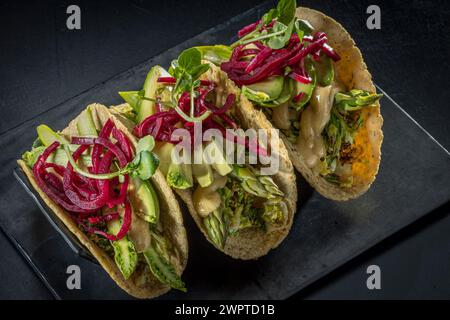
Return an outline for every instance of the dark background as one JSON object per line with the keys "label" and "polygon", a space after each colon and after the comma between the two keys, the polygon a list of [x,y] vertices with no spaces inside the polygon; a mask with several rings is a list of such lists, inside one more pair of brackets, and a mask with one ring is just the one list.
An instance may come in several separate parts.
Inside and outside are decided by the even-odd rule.
{"label": "dark background", "polygon": [[[256,0],[226,1],[222,0],[136,1],[103,1],[96,3],[85,1],[46,1],[32,2],[9,1],[0,3],[0,136],[25,121],[163,51],[260,3]],[[335,18],[349,30],[362,52],[375,81],[435,138],[446,148],[450,150],[449,62],[450,52],[450,4],[446,1],[357,1],[298,1],[298,4],[318,9]],[[450,206],[447,204],[364,254],[292,298],[368,299],[450,298]],[[52,298],[49,293],[4,235],[0,231],[0,298],[31,299]],[[366,287],[366,267],[373,264],[379,265],[382,272],[382,291],[369,291]],[[66,28],[66,7],[74,3],[81,7],[82,30],[70,31]],[[382,29],[370,31],[366,27],[366,7],[372,3],[381,6]],[[405,159],[405,165],[414,165],[414,159]],[[335,16],[337,6],[345,13]]]}

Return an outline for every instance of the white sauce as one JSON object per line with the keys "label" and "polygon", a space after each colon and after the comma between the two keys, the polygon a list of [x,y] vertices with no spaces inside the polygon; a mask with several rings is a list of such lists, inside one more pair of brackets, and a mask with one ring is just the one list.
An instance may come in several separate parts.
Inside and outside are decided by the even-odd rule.
{"label": "white sauce", "polygon": [[217,190],[225,187],[227,180],[226,176],[215,175],[212,184],[207,187],[203,187],[199,186],[197,188],[193,193],[193,197],[192,199],[194,207],[198,214],[202,217],[206,217],[212,212],[220,207],[221,203],[221,198]]}
{"label": "white sauce", "polygon": [[324,87],[320,86],[316,86],[312,95],[309,106],[301,113],[300,126],[300,133],[297,142],[297,147],[300,153],[303,157],[306,163],[309,168],[314,168],[320,163],[320,159],[326,155],[325,145],[323,140],[322,133],[330,118],[330,114],[336,92],[345,90],[340,85],[335,82],[332,85]]}

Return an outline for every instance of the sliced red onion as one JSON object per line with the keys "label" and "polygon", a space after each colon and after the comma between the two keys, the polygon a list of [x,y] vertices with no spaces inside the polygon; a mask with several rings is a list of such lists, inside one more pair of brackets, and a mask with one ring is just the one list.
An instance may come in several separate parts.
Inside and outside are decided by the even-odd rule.
{"label": "sliced red onion", "polygon": [[97,224],[105,222],[107,222],[115,220],[119,218],[119,214],[117,213],[112,213],[110,214],[100,216],[90,217],[87,218],[87,219],[90,224]]}
{"label": "sliced red onion", "polygon": [[246,35],[254,31],[259,24],[260,24],[261,20],[259,20],[251,24],[244,27],[238,31],[238,37],[241,38]]}
{"label": "sliced red onion", "polygon": [[309,77],[304,76],[295,72],[291,72],[288,76],[298,82],[305,84],[310,84],[312,81],[313,80]]}
{"label": "sliced red onion", "polygon": [[264,63],[267,58],[272,54],[272,49],[268,47],[267,47],[260,51],[260,53],[255,56],[250,63],[246,66],[245,71],[245,72],[249,73],[251,72],[257,67]]}
{"label": "sliced red onion", "polygon": [[121,239],[127,234],[129,230],[131,225],[132,215],[130,203],[129,204],[128,200],[124,203],[125,207],[125,211],[121,227],[117,235],[113,235],[98,229],[94,228],[89,228],[88,227],[87,232],[92,233],[94,233],[102,236],[111,241],[116,241]]}
{"label": "sliced red onion", "polygon": [[334,50],[333,48],[326,43],[325,43],[322,48],[322,51],[328,56],[335,62],[339,61],[341,58]]}
{"label": "sliced red onion", "polygon": [[296,103],[300,101],[305,95],[305,93],[303,92],[301,92],[293,98],[293,101]]}
{"label": "sliced red onion", "polygon": [[[102,146],[98,145],[93,146],[92,155],[93,172],[98,174],[98,166],[100,162],[100,156],[103,150]],[[114,122],[110,119],[108,119],[108,120],[104,125],[99,134],[99,137],[108,138],[109,138],[113,127],[114,127]]]}

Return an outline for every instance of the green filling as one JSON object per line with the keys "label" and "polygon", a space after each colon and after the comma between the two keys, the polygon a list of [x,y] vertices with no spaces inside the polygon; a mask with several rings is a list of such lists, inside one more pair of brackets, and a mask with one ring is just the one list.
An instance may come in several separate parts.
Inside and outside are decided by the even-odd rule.
{"label": "green filling", "polygon": [[324,138],[327,154],[323,161],[324,167],[321,174],[328,182],[339,185],[343,187],[349,187],[353,184],[352,177],[345,179],[335,173],[338,164],[347,162],[351,162],[351,151],[350,156],[344,151],[349,149],[353,143],[354,137],[358,129],[362,126],[363,122],[360,110],[364,108],[374,107],[376,102],[383,96],[380,94],[373,94],[363,90],[358,90],[354,89],[347,93],[336,93],[334,103],[331,112],[330,119],[322,134]]}
{"label": "green filling", "polygon": [[150,246],[143,254],[149,266],[151,271],[156,278],[163,283],[164,283],[175,289],[185,292],[187,291],[184,283],[181,279],[177,274],[172,264],[168,261],[164,255],[160,253],[157,249],[152,246]]}
{"label": "green filling", "polygon": [[22,154],[22,159],[26,164],[28,167],[32,168],[36,162],[39,156],[45,151],[46,147],[44,146],[39,146],[34,148],[30,151],[27,151]]}
{"label": "green filling", "polygon": [[[93,233],[86,233],[87,237],[92,241],[110,257],[114,259],[116,264],[126,280],[137,270],[141,274],[140,279],[146,281],[147,276],[144,270],[148,267],[152,274],[163,283],[180,290],[186,291],[185,286],[170,261],[170,242],[161,234],[155,230],[160,227],[158,198],[155,191],[147,179],[151,176],[158,165],[157,161],[147,161],[145,157],[149,155],[154,156],[151,152],[155,142],[148,139],[140,139],[137,150],[139,156],[132,163],[137,169],[138,174],[132,177],[133,181],[138,181],[147,188],[154,202],[150,211],[148,202],[142,209],[146,215],[152,223],[148,224],[152,236],[151,245],[143,254],[137,252],[133,243],[128,235],[117,241],[112,241]],[[22,158],[26,163],[28,167],[32,168],[39,157],[52,142],[59,141],[65,144],[70,152],[74,151],[78,146],[70,145],[60,134],[53,131],[45,125],[40,125],[38,129],[38,137],[34,142],[31,150],[23,153]],[[86,109],[83,113],[77,126],[80,136],[93,136],[97,134],[92,119],[90,110]],[[88,222],[84,225],[78,224],[80,230],[85,231],[86,227],[93,227],[116,235],[122,226],[120,220],[115,220],[107,223],[92,225]],[[55,153],[50,156],[47,161],[56,163],[65,166],[69,160],[62,149],[57,149]],[[115,109],[118,114],[130,113],[130,118],[135,116],[131,107]],[[90,165],[90,156],[82,155],[82,162],[86,165]],[[145,170],[140,170],[143,165]],[[149,198],[148,194],[144,195]]]}
{"label": "green filling", "polygon": [[88,238],[92,241],[108,255],[109,257],[114,258],[115,251],[109,240],[103,237],[99,236],[95,234],[90,233],[86,235],[88,236]]}
{"label": "green filling", "polygon": [[234,236],[243,229],[253,228],[265,231],[269,225],[279,225],[284,223],[285,219],[284,203],[282,198],[283,194],[269,176],[258,176],[255,170],[249,167],[244,167],[234,166],[232,175],[229,175],[226,186],[218,190],[221,200],[221,207],[203,219],[203,222],[210,239],[218,248],[222,249],[228,236]]}

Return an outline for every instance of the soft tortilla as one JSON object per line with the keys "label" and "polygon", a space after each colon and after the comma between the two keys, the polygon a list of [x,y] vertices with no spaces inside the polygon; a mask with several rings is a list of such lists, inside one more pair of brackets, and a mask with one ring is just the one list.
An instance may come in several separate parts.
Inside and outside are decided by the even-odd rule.
{"label": "soft tortilla", "polygon": [[[124,290],[131,295],[138,298],[153,298],[163,294],[170,290],[170,287],[162,283],[157,279],[153,275],[147,267],[140,270],[136,270],[130,278],[126,280],[116,265],[114,259],[109,256],[92,241],[78,227],[67,212],[52,201],[38,186],[34,178],[33,172],[22,160],[18,160],[18,164],[26,175],[32,185],[46,204],[66,226],[92,254],[115,282]],[[161,216],[161,220],[164,230],[169,230],[165,234],[173,247],[171,251],[171,261],[177,273],[181,275],[186,265],[188,256],[188,246],[186,232],[183,225],[183,221],[180,209],[177,201],[172,191],[168,185],[162,173],[158,170],[151,179],[153,185],[158,194],[158,198],[160,202]],[[125,133],[134,146],[136,146],[136,138],[130,134],[129,129],[116,117],[112,115],[105,106],[98,104],[91,104],[92,113],[102,125],[111,117],[118,129]],[[75,118],[62,133],[67,136],[77,135],[76,123],[78,118]],[[146,281],[142,284],[138,283],[139,275],[146,271]]]}
{"label": "soft tortilla", "polygon": [[[270,231],[264,231],[253,229],[246,229],[242,230],[235,236],[227,238],[223,252],[232,257],[245,260],[254,259],[265,255],[272,249],[277,247],[287,235],[292,225],[294,213],[296,212],[297,193],[296,178],[292,164],[289,159],[287,151],[281,140],[277,149],[272,145],[272,152],[278,152],[280,161],[279,172],[272,177],[274,181],[285,194],[284,198],[287,206],[287,220],[285,224],[282,228]],[[216,105],[222,106],[228,94],[233,93],[241,100],[234,104],[240,107],[234,109],[237,116],[241,121],[240,124],[243,129],[254,128],[273,129],[268,121],[262,118],[258,118],[254,117],[254,111],[250,102],[242,95],[239,97],[240,90],[228,79],[226,74],[213,64],[210,64],[210,70],[201,77],[214,82],[219,85],[216,89]],[[186,204],[194,220],[207,239],[212,243],[203,224],[201,216],[195,211],[192,199],[193,189],[183,190],[175,189],[175,191],[182,199]]]}
{"label": "soft tortilla", "polygon": [[[377,101],[376,106],[362,111],[364,122],[357,135],[360,147],[365,150],[353,166],[354,181],[351,188],[343,188],[328,182],[307,166],[301,153],[296,149],[296,145],[290,142],[281,131],[280,136],[285,144],[292,162],[295,167],[303,176],[311,186],[326,198],[343,201],[359,197],[367,191],[375,179],[381,159],[381,146],[383,138],[382,127],[383,119],[380,113],[380,106]],[[334,64],[337,77],[349,90],[354,88],[366,90],[370,92],[377,92],[360,51],[351,37],[341,24],[320,12],[309,8],[299,7],[296,12],[296,17],[309,21],[316,31],[322,31],[328,35],[329,43],[341,57],[341,60]],[[255,124],[267,126],[268,120],[262,111],[255,109],[252,116],[258,119]]]}

